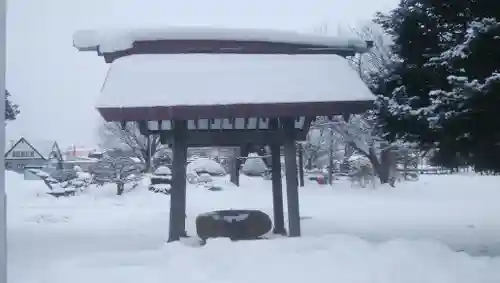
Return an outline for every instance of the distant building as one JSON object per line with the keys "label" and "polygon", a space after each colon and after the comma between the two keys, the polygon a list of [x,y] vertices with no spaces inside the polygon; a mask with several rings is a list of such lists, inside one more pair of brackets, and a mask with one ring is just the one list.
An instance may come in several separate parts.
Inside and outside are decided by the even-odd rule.
{"label": "distant building", "polygon": [[59,147],[56,141],[43,141],[31,140],[29,141],[22,136],[18,141],[12,144],[5,153],[5,164],[6,170],[21,172],[23,172],[26,167],[45,167],[49,162],[62,164],[62,155]]}
{"label": "distant building", "polygon": [[94,155],[101,155],[102,157],[102,151],[99,150],[95,148],[91,148],[81,147],[74,145],[73,145],[69,147],[63,152],[63,155],[69,157],[67,158],[76,157],[91,157]]}

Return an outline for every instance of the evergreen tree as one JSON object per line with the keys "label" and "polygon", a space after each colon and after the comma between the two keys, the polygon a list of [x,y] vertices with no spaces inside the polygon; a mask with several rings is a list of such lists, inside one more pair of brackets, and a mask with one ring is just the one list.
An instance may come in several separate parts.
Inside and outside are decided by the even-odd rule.
{"label": "evergreen tree", "polygon": [[5,93],[5,120],[8,121],[15,120],[17,116],[20,112],[19,110],[19,106],[11,102],[12,101],[8,98],[12,95],[6,90]]}
{"label": "evergreen tree", "polygon": [[479,169],[500,171],[500,122],[495,116],[500,106],[499,78],[500,66],[500,27],[497,21],[500,17],[500,1],[478,0],[433,1],[427,0],[403,0],[397,8],[387,15],[379,14],[376,19],[394,39],[393,51],[395,56],[387,74],[375,76],[375,92],[380,95],[378,113],[378,118],[389,139],[404,138],[410,141],[418,141],[422,147],[436,148],[443,165],[453,167],[459,165],[450,163],[457,162],[473,164]]}

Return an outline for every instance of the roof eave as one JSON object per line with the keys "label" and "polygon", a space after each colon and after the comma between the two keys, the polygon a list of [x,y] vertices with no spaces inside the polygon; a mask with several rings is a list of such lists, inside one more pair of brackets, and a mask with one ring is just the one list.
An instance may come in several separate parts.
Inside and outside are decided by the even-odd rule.
{"label": "roof eave", "polygon": [[127,107],[114,107],[98,106],[97,108],[104,120],[109,121],[142,121],[173,120],[177,119],[186,120],[224,118],[275,117],[319,116],[326,116],[348,114],[357,114],[362,113],[373,107],[373,100],[359,100],[357,101],[341,101],[319,102],[287,103],[245,104],[223,105],[203,105],[181,106]]}
{"label": "roof eave", "polygon": [[[338,55],[347,56],[352,56],[356,54],[369,52],[373,45],[373,41],[365,41],[366,45],[354,44],[347,46],[332,46],[310,45],[305,47],[297,48],[298,52],[295,54],[331,54],[337,51]],[[80,46],[73,41],[73,45],[79,52],[86,52],[90,51],[98,53],[98,56],[111,57],[122,57],[113,55],[123,53],[129,55],[135,54],[134,47],[123,50],[119,50],[112,52],[101,52],[100,45],[92,45]],[[192,49],[194,50],[182,52],[183,53],[212,53],[210,54],[218,53],[217,50],[205,51],[201,49],[199,51]],[[245,54],[247,52],[239,51],[234,51],[220,50],[220,54],[234,53],[238,54],[239,53]],[[249,52],[246,54],[278,54],[278,52],[267,51],[269,52]],[[265,42],[269,44],[282,44],[284,43],[272,42]],[[141,42],[155,42],[153,39],[148,41],[138,41]],[[165,51],[165,55],[172,52]],[[289,44],[291,47],[297,44]],[[175,40],[171,40],[169,41],[175,42]],[[194,42],[197,40],[191,40]]]}

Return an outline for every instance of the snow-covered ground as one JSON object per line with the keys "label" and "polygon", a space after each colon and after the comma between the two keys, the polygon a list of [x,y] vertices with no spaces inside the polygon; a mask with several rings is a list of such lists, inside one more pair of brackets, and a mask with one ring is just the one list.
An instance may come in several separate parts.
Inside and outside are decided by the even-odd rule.
{"label": "snow-covered ground", "polygon": [[[45,187],[40,181],[22,181],[22,176],[7,172],[9,237],[9,282],[22,283],[135,282],[201,282],[206,283],[285,282],[434,283],[500,283],[500,177],[482,177],[470,175],[436,176],[422,176],[420,181],[404,183],[395,188],[355,189],[340,181],[331,187],[309,183],[300,191],[303,237],[295,239],[281,238],[250,242],[231,242],[227,240],[213,240],[201,248],[179,243],[165,244],[168,227],[169,196],[154,194],[142,186],[118,198],[113,187],[90,188],[85,194],[74,197],[56,199],[44,194]],[[271,181],[242,176],[242,187],[237,188],[219,180],[226,189],[216,193],[192,186],[188,187],[188,232],[194,234],[194,219],[197,214],[215,209],[240,208],[259,208],[272,216]]]}

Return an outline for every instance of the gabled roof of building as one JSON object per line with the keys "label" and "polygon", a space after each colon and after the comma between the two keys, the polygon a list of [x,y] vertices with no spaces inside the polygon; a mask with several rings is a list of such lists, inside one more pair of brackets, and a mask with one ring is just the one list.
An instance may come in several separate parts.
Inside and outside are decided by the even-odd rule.
{"label": "gabled roof of building", "polygon": [[21,137],[13,146],[7,149],[6,148],[5,157],[23,141],[33,148],[35,152],[36,152],[45,159],[49,159],[50,155],[54,150],[58,151],[59,157],[60,155],[60,150],[58,145],[56,141],[52,140],[36,140],[38,139],[29,140],[23,137]]}

